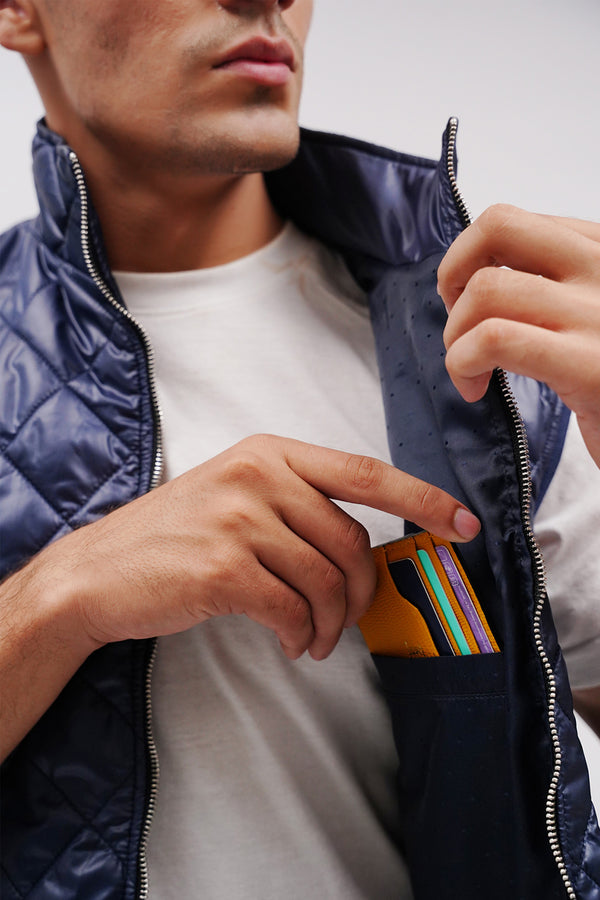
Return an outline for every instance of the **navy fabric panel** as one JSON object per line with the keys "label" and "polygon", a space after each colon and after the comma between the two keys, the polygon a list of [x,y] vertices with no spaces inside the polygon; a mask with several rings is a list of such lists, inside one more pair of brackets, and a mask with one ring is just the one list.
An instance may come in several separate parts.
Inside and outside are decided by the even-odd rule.
{"label": "navy fabric panel", "polygon": [[452,199],[445,166],[437,162],[394,152],[358,141],[303,130],[300,153],[288,167],[268,175],[267,184],[274,202],[284,217],[292,217],[301,228],[342,252],[351,270],[364,287],[368,288],[377,274],[389,265],[399,266],[447,248],[461,227]]}
{"label": "navy fabric panel", "polygon": [[[495,382],[484,399],[475,404],[465,403],[454,388],[445,370],[442,332],[446,314],[436,290],[436,276],[440,255],[389,272],[371,294],[371,308],[384,395],[390,449],[394,464],[453,493],[482,518],[482,535],[460,548],[463,560],[504,654],[494,663],[478,663],[503,668],[507,705],[511,713],[506,719],[503,702],[488,700],[486,680],[478,682],[483,698],[480,710],[471,713],[490,720],[479,726],[506,738],[496,742],[494,756],[497,778],[511,796],[504,806],[494,807],[494,821],[488,821],[482,810],[473,827],[491,831],[481,841],[493,845],[498,822],[516,838],[502,846],[511,881],[503,883],[508,895],[533,898],[564,897],[564,888],[550,850],[545,825],[546,796],[552,773],[553,758],[546,712],[546,690],[543,672],[533,644],[533,586],[531,561],[523,534],[512,437],[505,407]],[[430,760],[429,779],[443,782],[444,751],[454,755],[451,762],[456,791],[468,796],[470,772],[459,768],[458,736],[469,724],[459,703],[449,703],[443,712],[444,750]],[[410,845],[409,866],[427,880],[422,896],[446,896],[442,868],[434,875],[426,860],[445,853],[442,841],[434,843],[425,816],[421,817],[422,830]],[[405,719],[395,725],[398,736],[410,728],[410,741],[418,739],[414,729],[423,726],[426,732],[420,744],[424,753],[434,727],[424,712],[422,720],[413,706],[414,719],[404,718],[407,703],[394,700],[392,711]],[[480,897],[480,874],[473,873],[473,883],[468,876],[455,896]],[[464,660],[451,660],[443,667],[453,663],[462,674]],[[434,696],[431,716],[441,715]],[[456,734],[452,736],[451,716],[455,715]],[[383,678],[386,692],[394,690]],[[404,683],[408,666],[402,665]],[[474,699],[469,708],[479,709]],[[432,879],[439,879],[433,892]]]}
{"label": "navy fabric panel", "polygon": [[534,514],[539,507],[554,475],[561,456],[571,413],[569,409],[547,385],[519,375],[509,374],[509,380],[530,437],[530,458],[533,488],[532,504]]}
{"label": "navy fabric panel", "polygon": [[511,777],[510,726],[509,702],[505,685],[505,659],[500,653],[467,657],[424,659],[374,657],[394,720],[394,734],[399,755],[398,790],[403,844],[410,865],[415,900],[454,900],[458,897],[504,900],[508,897],[526,897],[530,900],[558,900],[564,898],[564,888],[549,874],[543,847],[537,869],[535,856],[529,859],[527,876],[516,862],[521,858],[523,835],[515,824],[514,806],[521,804]]}
{"label": "navy fabric panel", "polygon": [[40,239],[52,254],[84,273],[86,266],[80,239],[81,209],[78,191],[70,160],[70,149],[60,137],[49,129],[40,121],[32,147],[33,157],[34,180],[39,203],[40,215],[36,223]]}
{"label": "navy fabric panel", "polygon": [[[0,400],[0,576],[10,572],[52,540],[145,492],[150,484],[155,441],[145,352],[136,331],[103,299],[85,269],[81,248],[81,208],[66,146],[38,140],[33,154],[43,211],[40,220],[15,229],[0,239],[0,367],[3,379]],[[145,805],[148,768],[143,723],[145,715],[144,676],[149,648],[145,643],[107,646],[88,660],[50,709],[2,766],[2,861],[0,880],[2,896],[134,898],[136,891],[138,843]]]}
{"label": "navy fabric panel", "polygon": [[558,819],[558,826],[561,846],[565,854],[576,894],[580,900],[600,900],[600,834],[597,817],[591,802],[588,769],[580,746],[575,719],[573,712],[565,664],[560,649],[556,644],[552,667],[559,677],[558,682],[556,721],[563,749],[559,779],[559,801],[560,815]]}
{"label": "navy fabric panel", "polygon": [[[137,336],[99,296],[89,276],[59,262],[46,248],[39,245],[35,230],[25,229],[18,240],[13,233],[0,247],[0,266],[7,277],[0,289],[0,366],[4,377],[0,399],[0,501],[2,507],[0,576],[11,571],[54,537],[147,490],[152,465],[154,437],[150,407],[145,356]],[[26,278],[19,280],[15,274],[24,270]]]}
{"label": "navy fabric panel", "polygon": [[[11,826],[3,828],[1,886],[10,885],[19,897],[125,898],[134,898],[137,869],[137,835],[141,826],[147,773],[144,725],[145,721],[143,679],[148,650],[142,642],[125,642],[104,648],[88,659],[52,706],[3,765],[2,819]],[[46,826],[51,812],[52,828]]]}

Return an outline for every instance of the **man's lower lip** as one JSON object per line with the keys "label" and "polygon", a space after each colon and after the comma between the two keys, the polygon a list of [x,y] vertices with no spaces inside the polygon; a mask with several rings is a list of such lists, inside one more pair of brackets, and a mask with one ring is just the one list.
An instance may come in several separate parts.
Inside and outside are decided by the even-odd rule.
{"label": "man's lower lip", "polygon": [[271,62],[249,59],[236,59],[218,66],[218,70],[231,72],[261,84],[272,86],[276,86],[285,85],[291,77],[292,73],[288,65],[282,62]]}

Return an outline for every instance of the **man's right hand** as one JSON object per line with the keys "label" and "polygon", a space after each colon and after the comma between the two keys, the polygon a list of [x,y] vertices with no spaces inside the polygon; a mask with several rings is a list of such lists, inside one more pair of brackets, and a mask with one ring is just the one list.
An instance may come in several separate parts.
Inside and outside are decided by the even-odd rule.
{"label": "man's right hand", "polygon": [[472,539],[480,528],[477,519],[448,494],[377,460],[275,436],[252,436],[170,482],[47,547],[32,562],[0,587],[0,678],[5,699],[14,685],[0,723],[10,747],[15,745],[40,716],[88,654],[105,643],[183,631],[214,616],[244,614],[274,631],[288,657],[294,660],[307,650],[314,659],[324,659],[334,648],[345,626],[355,624],[373,601],[375,572],[367,531],[329,498],[363,504],[410,520],[443,537],[455,541]]}
{"label": "man's right hand", "polygon": [[375,574],[367,531],[328,498],[364,504],[406,518],[451,540],[474,537],[479,523],[449,495],[378,460],[268,435],[250,437],[210,460],[71,536],[67,568],[86,635],[98,644],[130,638],[141,638],[181,631],[214,616],[243,614],[274,631],[289,658],[298,658],[306,649],[315,660],[325,658],[335,646],[345,626],[355,624],[371,603],[375,586]]}

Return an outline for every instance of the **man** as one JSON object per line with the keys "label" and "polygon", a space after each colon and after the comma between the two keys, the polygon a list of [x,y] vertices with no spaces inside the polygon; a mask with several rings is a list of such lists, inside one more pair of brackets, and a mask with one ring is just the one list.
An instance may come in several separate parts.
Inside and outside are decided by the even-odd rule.
{"label": "man", "polygon": [[[0,35],[4,46],[23,53],[45,103],[46,121],[34,148],[43,209],[40,224],[13,232],[3,241],[7,392],[2,681],[6,828],[3,891],[32,896],[400,896],[410,891],[401,852],[402,837],[420,896],[442,896],[421,860],[423,826],[444,820],[419,807],[399,811],[391,789],[396,762],[387,713],[360,633],[353,627],[372,601],[375,573],[366,528],[330,500],[357,502],[395,518],[352,512],[367,524],[374,543],[399,536],[398,516],[456,541],[474,539],[480,527],[465,502],[485,516],[486,543],[480,538],[464,551],[481,583],[494,627],[504,625],[509,703],[500,697],[501,659],[482,656],[472,685],[465,669],[445,679],[460,693],[490,695],[464,727],[488,741],[476,780],[494,791],[490,768],[499,770],[497,796],[489,801],[502,830],[516,796],[515,830],[526,834],[478,835],[471,812],[466,858],[486,848],[479,863],[499,892],[558,897],[572,886],[561,849],[549,841],[533,864],[533,849],[549,824],[536,815],[547,797],[547,772],[562,786],[561,747],[573,742],[569,724],[557,728],[551,631],[532,578],[505,409],[493,390],[484,415],[460,401],[444,381],[438,303],[433,301],[436,263],[461,224],[456,208],[438,207],[439,223],[420,220],[402,196],[403,233],[383,234],[357,181],[349,205],[325,177],[347,167],[346,190],[350,192],[355,161],[365,176],[375,159],[368,148],[348,143],[326,168],[310,159],[318,154],[319,136],[286,174],[261,174],[290,162],[298,149],[297,109],[311,4],[306,0],[189,0],[174,6],[32,0],[0,1]],[[440,269],[440,292],[452,311],[445,333],[453,381],[468,401],[478,400],[495,365],[547,381],[577,414],[584,440],[598,464],[598,230],[497,208],[461,237]],[[567,415],[550,391],[536,389],[530,417],[539,502],[548,488],[565,438]],[[425,482],[377,461],[388,454],[371,329],[363,291],[371,287],[371,315],[398,344],[377,339],[394,457]],[[154,716],[163,769],[157,801],[154,750],[143,703],[154,651],[145,639],[160,635],[154,675]],[[495,591],[538,596],[531,633],[501,598],[494,621]],[[297,223],[344,251],[344,261],[287,223],[291,196]],[[422,181],[425,196],[437,170],[403,160],[406,178]],[[480,874],[454,873],[450,894],[478,889]],[[518,746],[506,745],[505,707],[523,697],[510,723]],[[516,786],[533,765],[531,812]],[[449,812],[440,787],[431,802],[420,778],[413,783],[426,800]],[[417,694],[429,677],[422,666],[406,676]],[[162,469],[157,390],[164,413],[165,472]],[[551,318],[539,314],[538,292],[552,294]],[[591,879],[595,836],[584,836],[591,860],[578,868]],[[449,743],[427,760],[432,781]],[[406,373],[401,409],[392,389]],[[333,228],[325,201],[342,206]],[[426,298],[413,327],[412,297]],[[502,279],[527,279],[523,295]],[[510,758],[526,758],[509,782]],[[435,849],[439,871],[448,871],[441,845]],[[380,671],[388,688],[400,669]],[[598,691],[585,694],[591,718]],[[417,718],[425,720],[429,699],[423,696]],[[400,773],[409,782],[411,749]],[[586,478],[599,476],[586,454]],[[505,872],[522,853],[519,872]]]}

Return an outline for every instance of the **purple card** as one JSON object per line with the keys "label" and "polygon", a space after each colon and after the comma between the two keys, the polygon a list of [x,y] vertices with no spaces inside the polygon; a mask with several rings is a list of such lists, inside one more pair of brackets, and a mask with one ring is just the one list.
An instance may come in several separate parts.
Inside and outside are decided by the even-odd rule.
{"label": "purple card", "polygon": [[438,557],[444,569],[458,601],[470,626],[481,653],[490,653],[495,652],[486,633],[480,618],[462,578],[450,553],[444,545],[435,547]]}

